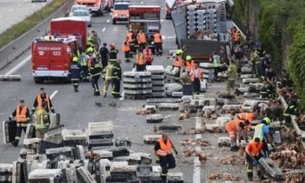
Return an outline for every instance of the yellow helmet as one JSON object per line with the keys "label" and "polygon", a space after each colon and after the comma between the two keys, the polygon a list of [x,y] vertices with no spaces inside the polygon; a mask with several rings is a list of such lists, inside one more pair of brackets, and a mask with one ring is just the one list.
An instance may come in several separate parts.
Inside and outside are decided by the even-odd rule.
{"label": "yellow helmet", "polygon": [[192,58],[189,54],[187,57],[186,55],[186,60],[191,60]]}
{"label": "yellow helmet", "polygon": [[75,55],[73,58],[73,62],[77,62],[78,60],[78,59]]}

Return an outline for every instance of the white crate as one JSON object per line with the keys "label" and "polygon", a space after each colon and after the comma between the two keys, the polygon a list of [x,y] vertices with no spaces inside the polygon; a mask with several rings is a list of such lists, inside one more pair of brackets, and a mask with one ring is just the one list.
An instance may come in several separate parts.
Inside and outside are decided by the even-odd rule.
{"label": "white crate", "polygon": [[228,122],[233,119],[230,117],[218,117],[216,120],[216,124],[221,125],[219,126],[225,127],[225,126],[227,123]]}
{"label": "white crate", "polygon": [[64,141],[73,140],[86,140],[87,138],[87,133],[86,135],[85,131],[81,130],[68,130],[66,129],[62,131],[62,136]]}
{"label": "white crate", "polygon": [[150,78],[123,78],[123,82],[132,83],[148,83],[152,81],[152,79]]}
{"label": "white crate", "polygon": [[155,141],[159,140],[162,136],[162,135],[157,134],[155,135],[144,135],[143,138],[144,141],[149,141],[147,142],[151,141]]}
{"label": "white crate", "polygon": [[215,112],[216,108],[215,106],[204,106],[202,110],[205,112],[209,111],[214,112]]}
{"label": "white crate", "polygon": [[243,97],[246,98],[253,98],[260,97],[260,93],[253,93],[245,92],[244,94],[243,92]]}
{"label": "white crate", "polygon": [[111,151],[105,150],[93,150],[93,154],[94,153],[98,154],[101,158],[113,158],[113,155]]}
{"label": "white crate", "polygon": [[240,77],[240,79],[251,78],[253,78],[257,76],[254,74],[241,74]]}
{"label": "white crate", "polygon": [[[137,166],[133,165],[128,165],[128,162],[120,161],[118,162],[113,162],[110,168],[110,172],[136,172],[137,170]],[[127,166],[126,164],[127,162]]]}
{"label": "white crate", "polygon": [[257,100],[245,100],[243,104],[242,103],[242,107],[241,107],[244,112],[250,112],[258,102]]}
{"label": "white crate", "polygon": [[241,105],[235,104],[226,104],[224,105],[223,106],[223,110],[229,111],[234,110],[239,110],[241,107]]}
{"label": "white crate", "polygon": [[46,155],[44,154],[36,154],[32,155],[27,155],[26,157],[26,161],[31,162],[36,161],[43,162],[41,161],[46,161],[47,159]]}
{"label": "white crate", "polygon": [[42,179],[49,179],[54,178],[59,175],[60,177],[62,173],[61,169],[36,169],[32,171],[31,171],[28,176],[29,180]]}
{"label": "white crate", "polygon": [[200,63],[199,66],[200,67],[207,69],[214,69],[214,64],[212,63]]}
{"label": "white crate", "polygon": [[231,141],[230,137],[219,137],[218,139],[218,143],[219,147],[230,147],[231,145]]}
{"label": "white crate", "polygon": [[[83,167],[79,167],[78,169],[77,167],[77,172],[79,173],[78,180],[81,179],[82,179],[86,182],[95,183],[97,183],[93,176],[92,176],[88,170]],[[80,182],[82,182],[81,180]]]}
{"label": "white crate", "polygon": [[163,114],[150,114],[152,115],[147,115],[146,118],[146,120],[162,120],[164,118]]}
{"label": "white crate", "polygon": [[165,74],[174,76],[181,70],[179,68],[175,67],[174,68],[171,66],[167,66],[164,71],[165,73]]}
{"label": "white crate", "polygon": [[146,68],[147,71],[153,74],[156,73],[164,73],[164,67],[161,65],[147,65]]}
{"label": "white crate", "polygon": [[151,73],[149,72],[136,72],[126,71],[122,74],[125,76],[131,77],[138,78],[142,76],[151,76]]}
{"label": "white crate", "polygon": [[242,81],[243,84],[258,83],[259,81],[259,79],[257,78],[246,78],[242,79]]}
{"label": "white crate", "polygon": [[214,98],[204,98],[205,103],[210,103],[207,105],[211,106],[216,105],[216,99]]}
{"label": "white crate", "polygon": [[156,111],[157,107],[156,109],[156,105],[146,105],[145,104],[144,109],[148,111],[148,110],[151,111]]}
{"label": "white crate", "polygon": [[70,147],[61,147],[59,148],[54,148],[46,149],[46,153],[47,155],[50,154],[58,154],[68,152],[72,152],[72,148]]}
{"label": "white crate", "polygon": [[250,83],[249,85],[254,87],[258,90],[261,90],[263,88],[264,84],[262,83]]}
{"label": "white crate", "polygon": [[193,99],[196,100],[204,100],[204,95],[193,95]]}
{"label": "white crate", "polygon": [[169,172],[167,175],[167,180],[170,181],[174,182],[177,181],[178,182],[179,181],[183,181],[184,180],[183,175],[184,174],[180,173]]}
{"label": "white crate", "polygon": [[177,103],[160,103],[158,106],[159,109],[178,109],[179,108],[179,104]]}
{"label": "white crate", "polygon": [[88,123],[88,127],[89,133],[90,136],[90,131],[105,131],[110,132],[108,131],[113,131],[113,122],[111,121],[105,121],[103,122],[92,122]]}
{"label": "white crate", "polygon": [[151,88],[152,86],[152,84],[151,83],[141,84],[128,84],[124,83],[123,86],[124,88],[135,89]]}
{"label": "white crate", "polygon": [[204,100],[200,99],[202,100],[198,99],[192,99],[190,105],[193,106],[204,106]]}
{"label": "white crate", "polygon": [[13,170],[13,164],[11,164],[1,163],[0,166],[0,172],[12,172]]}
{"label": "white crate", "polygon": [[43,139],[37,138],[30,138],[28,139],[24,139],[23,143],[25,146],[34,145],[32,144],[37,144]]}

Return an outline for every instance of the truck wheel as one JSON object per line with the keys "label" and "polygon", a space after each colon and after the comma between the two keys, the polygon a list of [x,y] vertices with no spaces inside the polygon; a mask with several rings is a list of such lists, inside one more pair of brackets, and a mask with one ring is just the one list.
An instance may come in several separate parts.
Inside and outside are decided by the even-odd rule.
{"label": "truck wheel", "polygon": [[34,77],[34,82],[37,84],[43,83],[44,79],[39,77]]}
{"label": "truck wheel", "polygon": [[112,21],[113,26],[114,25],[116,24],[116,20],[114,18]]}
{"label": "truck wheel", "polygon": [[101,16],[101,12],[99,10],[96,14],[97,17],[100,17]]}

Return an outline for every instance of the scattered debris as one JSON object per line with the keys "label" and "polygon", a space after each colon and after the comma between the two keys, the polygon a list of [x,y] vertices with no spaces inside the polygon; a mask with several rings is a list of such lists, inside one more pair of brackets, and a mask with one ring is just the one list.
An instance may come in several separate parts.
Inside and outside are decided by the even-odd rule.
{"label": "scattered debris", "polygon": [[244,157],[240,157],[235,155],[229,155],[229,156],[222,158],[219,160],[219,163],[223,165],[246,165],[246,161]]}
{"label": "scattered debris", "polygon": [[222,178],[222,175],[219,173],[213,173],[209,176],[209,180],[218,180]]}
{"label": "scattered debris", "polygon": [[207,141],[200,139],[194,140],[190,138],[188,138],[184,140],[180,143],[182,144],[180,145],[187,146],[195,144],[206,147],[206,146],[210,146],[211,144]]}
{"label": "scattered debris", "polygon": [[242,181],[242,178],[237,176],[233,176],[233,175],[228,173],[224,173],[223,175],[223,179],[227,181]]}

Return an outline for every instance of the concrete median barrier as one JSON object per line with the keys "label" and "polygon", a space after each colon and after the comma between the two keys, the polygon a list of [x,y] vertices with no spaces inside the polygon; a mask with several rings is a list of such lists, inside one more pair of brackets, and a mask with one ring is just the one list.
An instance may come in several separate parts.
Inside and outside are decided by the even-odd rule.
{"label": "concrete median barrier", "polygon": [[19,75],[0,75],[0,81],[21,81],[21,76]]}
{"label": "concrete median barrier", "polygon": [[31,46],[31,44],[35,37],[37,37],[48,34],[49,30],[49,23],[51,19],[61,17],[65,15],[65,14],[70,8],[73,4],[73,0],[67,0],[65,4],[55,12],[46,19],[36,26],[9,44],[0,49],[0,70],[4,68],[5,66],[9,64],[17,58],[22,54],[29,50]]}

